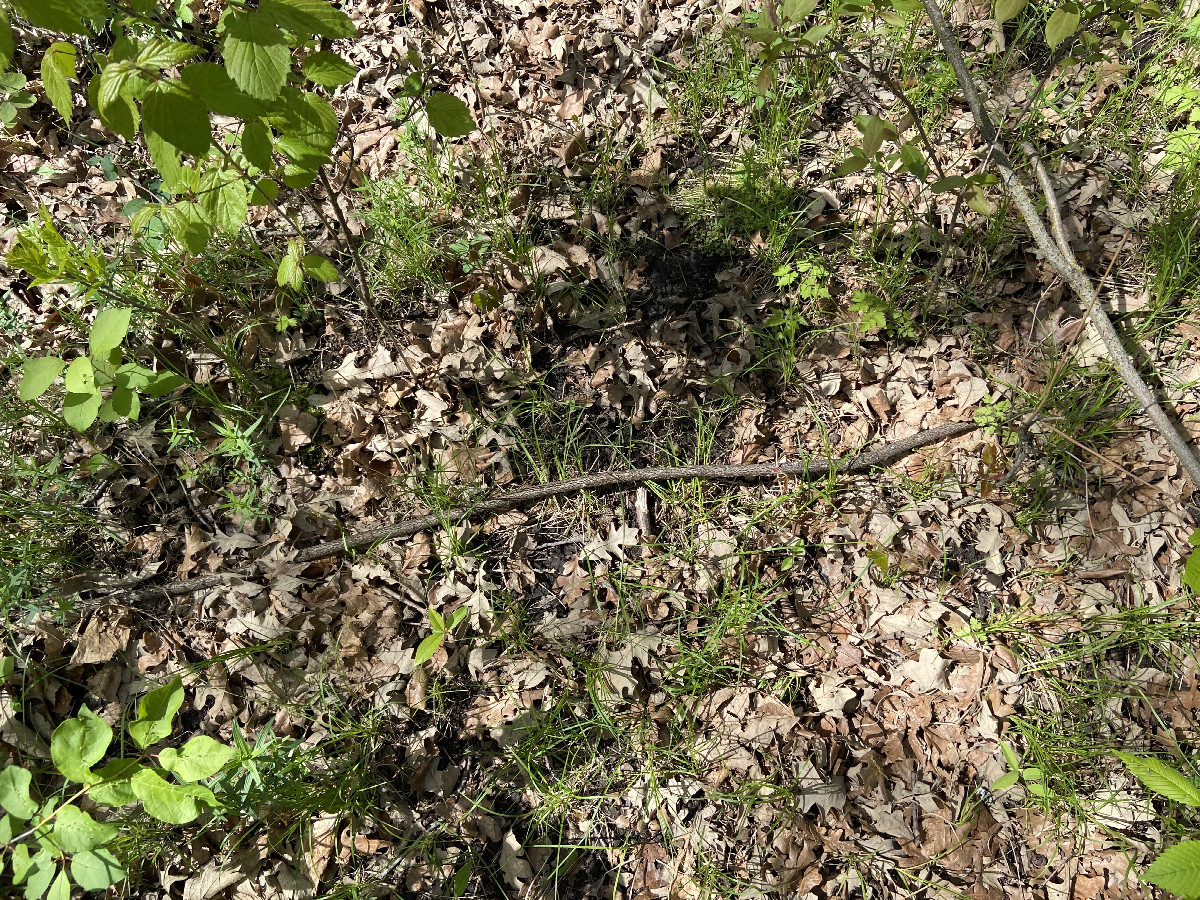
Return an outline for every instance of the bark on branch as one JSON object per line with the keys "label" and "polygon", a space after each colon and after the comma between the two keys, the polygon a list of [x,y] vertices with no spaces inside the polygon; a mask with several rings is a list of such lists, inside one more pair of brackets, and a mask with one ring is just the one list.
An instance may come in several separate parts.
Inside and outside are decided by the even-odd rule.
{"label": "bark on branch", "polygon": [[1002,180],[1043,255],[1079,297],[1087,310],[1087,316],[1098,333],[1116,370],[1156,429],[1166,441],[1196,487],[1200,487],[1200,460],[1183,437],[1141,376],[1098,298],[1096,290],[1075,257],[1063,230],[1056,196],[1039,158],[1028,147],[1024,150],[1030,157],[1044,193],[1053,235],[1046,228],[1031,197],[1018,177],[981,100],[961,54],[958,42],[942,16],[937,0],[922,0],[938,39],[956,76],[978,128],[988,145]]}

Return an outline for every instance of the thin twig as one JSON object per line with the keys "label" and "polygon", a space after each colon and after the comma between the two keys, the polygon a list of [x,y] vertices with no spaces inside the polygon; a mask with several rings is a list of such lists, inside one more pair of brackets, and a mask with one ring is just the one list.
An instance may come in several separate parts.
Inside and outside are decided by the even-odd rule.
{"label": "thin twig", "polygon": [[[798,462],[745,465],[706,465],[675,467],[656,467],[605,472],[516,490],[490,500],[409,519],[394,525],[346,535],[340,540],[325,542],[302,550],[290,561],[303,564],[406,537],[459,520],[486,517],[551,498],[586,491],[677,480],[736,481],[763,480],[787,476],[811,480],[835,474],[858,474],[891,464],[921,448],[967,434],[979,428],[974,421],[938,426],[843,460],[831,457],[816,457]],[[221,585],[231,578],[248,580],[253,574],[244,570],[178,581],[125,594],[125,602],[132,603],[182,596]]]}
{"label": "thin twig", "polygon": [[1195,486],[1200,488],[1200,460],[1183,437],[1141,376],[1097,297],[1090,280],[1071,252],[1064,253],[1065,235],[1055,238],[1047,230],[1030,196],[1014,170],[1011,162],[983,105],[971,75],[967,69],[956,39],[944,20],[936,0],[922,0],[938,39],[957,78],[976,123],[991,152],[1004,183],[1043,255],[1083,301],[1090,311],[1089,318],[1100,337],[1117,372],[1134,395],[1140,406],[1175,454]]}

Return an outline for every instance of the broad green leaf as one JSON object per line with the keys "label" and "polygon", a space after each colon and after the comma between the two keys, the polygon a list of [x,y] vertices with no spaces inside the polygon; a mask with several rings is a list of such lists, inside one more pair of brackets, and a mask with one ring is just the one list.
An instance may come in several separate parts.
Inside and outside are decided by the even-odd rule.
{"label": "broad green leaf", "polygon": [[1145,880],[1169,892],[1185,898],[1200,896],[1200,841],[1190,840],[1172,846],[1159,855],[1154,862],[1142,875]]}
{"label": "broad green leaf", "polygon": [[449,622],[447,630],[453,631],[469,614],[469,609],[465,606],[461,606],[453,613]]}
{"label": "broad green leaf", "polygon": [[30,796],[32,777],[29,771],[19,766],[10,764],[0,771],[0,804],[8,813],[21,820],[27,820],[37,812],[38,805]]}
{"label": "broad green leaf", "polygon": [[1023,10],[1029,0],[996,0],[994,12],[994,17],[998,23],[1003,23],[1017,17]]}
{"label": "broad green leaf", "polygon": [[303,92],[290,88],[285,91],[287,102],[280,113],[271,117],[271,123],[279,133],[276,148],[301,168],[315,172],[320,166],[328,162],[338,131],[338,116],[327,100],[310,92]]}
{"label": "broad green leaf", "polygon": [[186,188],[183,178],[183,172],[178,148],[155,131],[148,131],[145,135],[145,142],[152,160],[162,179],[164,190],[174,193],[182,193]]}
{"label": "broad green leaf", "polygon": [[12,675],[15,670],[15,658],[11,656],[0,657],[0,681],[7,678]]}
{"label": "broad green leaf", "polygon": [[58,872],[46,894],[46,900],[70,900],[71,890],[71,886],[69,876],[64,868]]}
{"label": "broad green leaf", "polygon": [[877,116],[873,115],[860,115],[855,117],[855,121],[858,128],[863,135],[862,150],[866,156],[872,157],[879,151],[885,139],[895,139],[899,136],[894,126]]}
{"label": "broad green leaf", "polygon": [[89,797],[98,804],[109,806],[122,806],[135,802],[136,798],[132,791],[129,780],[144,768],[136,760],[126,759],[115,759],[94,771],[95,777],[100,781],[89,789]]}
{"label": "broad green leaf", "polygon": [[834,23],[828,23],[814,26],[806,31],[801,38],[801,42],[812,46],[816,46],[828,36],[834,27]]}
{"label": "broad green leaf", "polygon": [[319,51],[309,55],[304,61],[303,70],[305,77],[317,84],[330,89],[349,83],[358,72],[358,68],[336,53],[324,51]]}
{"label": "broad green leaf", "polygon": [[1020,767],[1020,760],[1010,745],[1005,741],[1000,742],[1001,751],[1010,770],[1019,771]]}
{"label": "broad green leaf", "polygon": [[24,895],[27,900],[37,900],[43,896],[57,872],[57,867],[53,854],[43,847],[31,860],[25,874],[25,888]]}
{"label": "broad green leaf", "polygon": [[89,357],[78,357],[67,367],[64,377],[66,388],[69,393],[83,394],[94,393],[96,389],[94,368]]}
{"label": "broad green leaf", "polygon": [[14,837],[24,830],[22,820],[18,819],[10,814],[7,813],[0,817],[0,845],[8,845],[12,843]]}
{"label": "broad green leaf", "polygon": [[100,421],[108,423],[116,421],[121,418],[126,418],[132,421],[136,421],[140,413],[140,401],[136,392],[125,388],[117,388],[102,405],[98,414]]}
{"label": "broad green leaf", "polygon": [[160,214],[175,239],[185,246],[189,252],[197,255],[203,252],[211,239],[212,231],[209,225],[204,221],[197,204],[187,201],[181,201],[161,207]]}
{"label": "broad green leaf", "polygon": [[218,803],[210,790],[199,785],[176,785],[166,781],[151,769],[144,769],[130,780],[133,792],[142,803],[147,813],[157,819],[172,824],[185,824],[194,820],[201,813],[203,804],[215,807]]}
{"label": "broad green leaf", "polygon": [[144,130],[158,134],[181,151],[202,159],[211,145],[211,129],[207,107],[196,95],[185,89],[182,82],[172,79],[164,79],[152,86],[145,96],[142,106]]}
{"label": "broad green leaf", "polygon": [[264,114],[266,110],[262,102],[252,97],[240,89],[230,77],[225,68],[214,63],[198,62],[189,65],[181,70],[180,77],[183,83],[213,112],[220,115],[248,120]]}
{"label": "broad green leaf", "polygon": [[780,7],[780,15],[784,21],[793,24],[797,24],[810,14],[816,8],[818,0],[785,0]]}
{"label": "broad green leaf", "polygon": [[256,182],[250,196],[249,202],[253,205],[260,206],[264,206],[272,204],[278,196],[279,190],[279,184],[269,177],[263,177]]}
{"label": "broad green leaf", "polygon": [[195,45],[158,37],[150,40],[138,51],[136,58],[136,65],[158,69],[174,67],[185,62],[201,52],[201,48]]}
{"label": "broad green leaf", "polygon": [[154,378],[145,386],[144,393],[151,397],[159,397],[170,393],[177,388],[187,383],[187,379],[173,372],[167,371],[157,372]]}
{"label": "broad green leaf", "polygon": [[77,884],[86,891],[102,890],[124,879],[128,874],[113,853],[106,848],[100,847],[95,849],[79,852],[72,857],[70,868],[71,874]]}
{"label": "broad green leaf", "polygon": [[1200,808],[1200,785],[1172,767],[1154,758],[1142,757],[1122,752],[1116,752],[1117,756],[1147,789],[1170,800]]}
{"label": "broad green leaf", "polygon": [[448,93],[437,92],[429,94],[426,104],[426,111],[430,126],[441,136],[452,138],[465,136],[475,130],[476,124],[467,105],[460,99]]}
{"label": "broad green leaf", "polygon": [[55,357],[35,357],[27,360],[22,367],[23,373],[22,380],[18,389],[18,394],[21,400],[30,401],[42,395],[47,390],[62,371],[65,364],[63,360]]}
{"label": "broad green leaf", "polygon": [[302,264],[304,271],[307,275],[323,282],[333,282],[341,280],[341,275],[331,261],[325,256],[310,253],[303,257]]}
{"label": "broad green leaf", "polygon": [[77,717],[62,722],[53,732],[51,743],[51,756],[56,767],[63,776],[73,781],[89,784],[96,780],[90,768],[102,759],[113,737],[112,729],[107,723],[84,705]]}
{"label": "broad green leaf", "polygon": [[1055,49],[1061,43],[1075,34],[1078,29],[1080,21],[1080,14],[1079,7],[1071,0],[1061,3],[1047,22],[1045,35],[1047,44],[1051,49]]}
{"label": "broad green leaf", "polygon": [[852,153],[835,168],[834,173],[838,178],[861,171],[870,165],[870,161],[867,156],[863,155],[860,150],[858,153]]}
{"label": "broad green leaf", "polygon": [[183,703],[184,693],[180,676],[176,675],[168,684],[144,695],[140,700],[137,720],[128,726],[129,734],[139,748],[143,749],[171,734],[173,718]]}
{"label": "broad green leaf", "polygon": [[181,781],[193,782],[213,776],[235,755],[235,750],[205,735],[200,735],[191,739],[178,750],[166,748],[159,755],[159,763],[166,771],[174,773]]}
{"label": "broad green leaf", "polygon": [[97,822],[88,814],[73,804],[68,804],[59,808],[54,824],[53,837],[55,844],[65,851],[73,853],[96,848],[109,843],[120,833],[119,826]]}
{"label": "broad green leaf", "polygon": [[967,206],[981,215],[988,216],[993,212],[993,206],[987,198],[986,194],[980,185],[976,183],[972,183],[965,190],[964,195]]}
{"label": "broad green leaf", "polygon": [[140,122],[140,116],[134,102],[130,85],[130,77],[131,71],[127,63],[108,63],[89,85],[89,94],[103,124],[112,131],[130,140],[136,136]]}
{"label": "broad green leaf", "polygon": [[446,628],[444,619],[440,612],[431,607],[428,611],[428,616],[431,626],[435,632],[444,632]]}
{"label": "broad green leaf", "polygon": [[268,171],[272,168],[273,143],[270,128],[258,118],[246,122],[241,138],[241,148],[246,158],[252,165],[261,170]]}
{"label": "broad green leaf", "polygon": [[14,884],[19,885],[23,882],[29,873],[32,863],[28,844],[22,843],[14,847],[12,852],[11,861]]}
{"label": "broad green leaf", "polygon": [[97,392],[84,394],[68,393],[65,398],[62,413],[63,419],[71,427],[80,432],[86,431],[96,420],[102,401],[102,396]]}
{"label": "broad green leaf", "polygon": [[24,18],[35,26],[58,32],[64,32],[76,34],[88,34],[88,30],[81,20],[72,0],[11,0],[12,7]]}
{"label": "broad green leaf", "polygon": [[464,896],[469,885],[472,872],[472,864],[468,859],[456,872],[453,881],[452,889],[455,900],[459,900]]}
{"label": "broad green leaf", "polygon": [[199,208],[204,219],[216,232],[234,233],[246,222],[248,199],[245,178],[239,173],[230,169],[210,168],[202,175],[197,198]]}
{"label": "broad green leaf", "polygon": [[0,72],[8,69],[12,62],[15,48],[13,34],[9,18],[4,10],[0,10]]}
{"label": "broad green leaf", "polygon": [[1191,589],[1193,593],[1200,594],[1200,549],[1191,551],[1186,561],[1183,576],[1183,580],[1186,586]]}
{"label": "broad green leaf", "polygon": [[41,76],[44,90],[47,97],[62,117],[69,122],[71,118],[73,105],[71,88],[68,83],[68,78],[74,78],[76,74],[76,50],[72,45],[64,42],[54,42],[45,52],[41,64]]}
{"label": "broad green leaf", "polygon": [[417,665],[422,665],[434,656],[444,639],[444,632],[436,631],[434,633],[422,640],[417,649],[414,656],[414,663]]}
{"label": "broad green leaf", "polygon": [[223,54],[227,71],[239,88],[252,97],[262,100],[273,100],[284,85],[290,66],[290,54],[285,36],[265,15],[261,10],[248,12],[230,12],[224,19],[226,29],[223,46]]}
{"label": "broad green leaf", "polygon": [[122,307],[110,307],[100,312],[93,323],[89,336],[89,351],[92,357],[99,357],[119,347],[127,335],[130,323],[131,309]]}
{"label": "broad green leaf", "polygon": [[931,190],[936,193],[941,193],[959,189],[970,183],[966,177],[957,175],[951,175],[934,182],[931,186]]}
{"label": "broad green leaf", "polygon": [[260,9],[269,20],[297,35],[318,35],[334,39],[354,37],[358,32],[351,19],[327,0],[261,0]]}
{"label": "broad green leaf", "polygon": [[900,149],[900,156],[905,169],[922,181],[928,177],[929,167],[921,150],[912,141],[902,145]]}

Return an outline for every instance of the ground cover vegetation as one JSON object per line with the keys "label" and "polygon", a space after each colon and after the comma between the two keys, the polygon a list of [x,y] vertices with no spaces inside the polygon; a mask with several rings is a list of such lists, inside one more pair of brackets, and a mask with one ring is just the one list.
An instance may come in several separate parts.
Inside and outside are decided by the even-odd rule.
{"label": "ground cover vegetation", "polygon": [[[0,670],[0,885],[13,896],[308,897],[1200,897],[1197,655],[1200,557],[1189,441],[1199,436],[1200,12],[1195,3],[885,2],[430,2],[0,1],[1,265]],[[764,466],[755,481],[714,472],[558,492],[557,481],[645,466]],[[875,467],[851,458],[905,440],[909,450]],[[496,501],[523,489],[538,501]]]}

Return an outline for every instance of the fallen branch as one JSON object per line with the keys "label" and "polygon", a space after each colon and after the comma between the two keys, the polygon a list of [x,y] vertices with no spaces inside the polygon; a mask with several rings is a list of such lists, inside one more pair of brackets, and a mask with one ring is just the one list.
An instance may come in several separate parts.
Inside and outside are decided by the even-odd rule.
{"label": "fallen branch", "polygon": [[[405,520],[395,525],[349,534],[340,540],[322,543],[300,550],[292,562],[307,563],[402,538],[463,519],[486,517],[551,498],[586,491],[667,481],[697,479],[709,481],[754,481],[786,476],[812,480],[834,474],[860,474],[895,462],[921,448],[972,432],[979,427],[974,421],[938,426],[844,460],[827,457],[813,458],[805,461],[746,465],[708,465],[645,468],[607,472],[515,490],[490,500]],[[218,586],[232,578],[249,579],[254,573],[242,571],[195,578],[125,593],[124,601],[130,603],[181,596]]]}
{"label": "fallen branch", "polygon": [[1116,370],[1156,429],[1168,443],[1195,486],[1200,487],[1200,461],[1141,376],[1098,298],[1096,291],[1074,255],[1063,231],[1057,200],[1041,162],[1030,147],[1026,148],[1045,195],[1053,236],[1043,223],[1034,203],[1017,175],[992,122],[983,106],[971,76],[967,69],[956,40],[941,14],[937,0],[922,0],[938,39],[955,73],[967,103],[1005,185],[1043,255],[1083,301],[1089,320],[1098,333]]}

